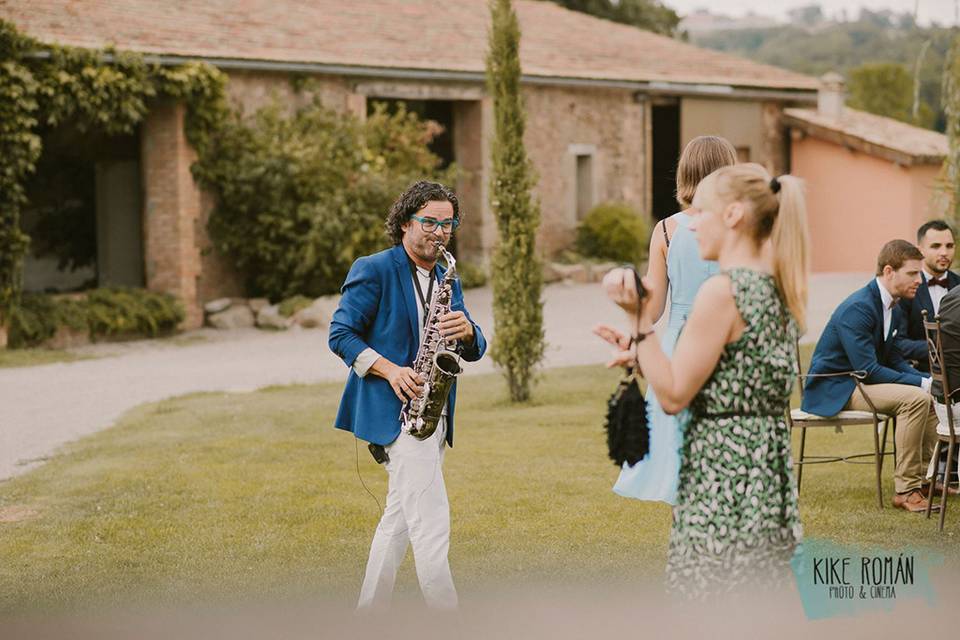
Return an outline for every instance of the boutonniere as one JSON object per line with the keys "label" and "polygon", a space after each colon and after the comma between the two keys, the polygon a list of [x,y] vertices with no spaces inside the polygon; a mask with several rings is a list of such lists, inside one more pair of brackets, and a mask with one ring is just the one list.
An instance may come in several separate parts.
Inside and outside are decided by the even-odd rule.
{"label": "boutonniere", "polygon": [[896,336],[898,331],[897,329],[894,329],[891,335],[891,338]]}

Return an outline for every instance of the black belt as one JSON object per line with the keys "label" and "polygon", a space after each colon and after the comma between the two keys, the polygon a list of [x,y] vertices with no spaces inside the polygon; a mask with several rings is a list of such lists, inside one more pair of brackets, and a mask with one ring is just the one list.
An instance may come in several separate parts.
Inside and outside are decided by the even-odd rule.
{"label": "black belt", "polygon": [[752,417],[776,417],[785,418],[785,411],[778,412],[761,413],[753,412],[722,412],[700,413],[695,413],[695,417],[714,418]]}

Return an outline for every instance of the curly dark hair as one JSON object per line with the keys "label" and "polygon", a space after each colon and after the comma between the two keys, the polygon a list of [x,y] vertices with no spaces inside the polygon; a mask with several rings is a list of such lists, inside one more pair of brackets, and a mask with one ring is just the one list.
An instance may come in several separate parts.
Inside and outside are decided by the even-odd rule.
{"label": "curly dark hair", "polygon": [[427,181],[418,181],[407,188],[396,200],[391,206],[385,224],[386,232],[396,246],[402,242],[403,232],[401,226],[430,201],[447,201],[451,203],[454,213],[453,217],[459,223],[461,219],[458,198],[449,187],[439,183]]}

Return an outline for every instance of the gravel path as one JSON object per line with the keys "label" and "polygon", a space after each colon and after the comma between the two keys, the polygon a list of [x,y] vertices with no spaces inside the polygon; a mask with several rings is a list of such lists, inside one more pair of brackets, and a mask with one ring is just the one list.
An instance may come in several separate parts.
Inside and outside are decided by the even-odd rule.
{"label": "gravel path", "polygon": [[[204,329],[173,340],[94,345],[79,350],[102,358],[24,368],[0,369],[0,479],[17,475],[39,464],[65,443],[109,426],[129,410],[140,404],[183,394],[202,391],[248,392],[266,386],[344,380],[347,369],[328,349],[326,330],[267,332],[253,329],[222,332]],[[620,311],[605,298],[597,285],[553,284],[545,289],[544,322],[548,345],[545,366],[553,367],[600,363],[609,358],[610,350],[589,332],[596,322],[621,323]],[[867,275],[819,276],[813,284],[809,337],[818,335],[830,312],[845,295],[868,279]],[[467,307],[489,337],[492,332],[492,290],[485,288],[466,292]],[[466,376],[495,371],[489,356],[478,363],[467,363]]]}

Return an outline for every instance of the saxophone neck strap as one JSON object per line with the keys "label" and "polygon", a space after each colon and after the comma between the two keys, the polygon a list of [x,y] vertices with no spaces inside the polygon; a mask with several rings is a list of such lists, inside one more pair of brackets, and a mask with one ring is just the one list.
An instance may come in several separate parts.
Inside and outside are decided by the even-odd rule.
{"label": "saxophone neck strap", "polygon": [[429,272],[429,283],[427,292],[425,297],[420,282],[420,275],[418,272],[417,266],[412,259],[408,256],[408,260],[416,291],[423,313],[423,324],[426,325],[429,309],[429,305],[432,298],[435,279],[433,268]]}

